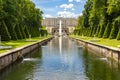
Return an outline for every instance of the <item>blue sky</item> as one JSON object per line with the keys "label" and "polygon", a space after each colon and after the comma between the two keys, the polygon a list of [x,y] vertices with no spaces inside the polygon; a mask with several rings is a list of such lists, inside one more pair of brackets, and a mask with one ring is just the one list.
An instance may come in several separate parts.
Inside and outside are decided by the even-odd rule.
{"label": "blue sky", "polygon": [[32,0],[32,2],[34,2],[37,8],[40,8],[43,12],[43,14],[44,12],[43,17],[58,17],[56,16],[60,15],[64,17],[76,17],[80,15],[82,15],[82,11],[84,10],[84,5],[86,2],[86,0]]}

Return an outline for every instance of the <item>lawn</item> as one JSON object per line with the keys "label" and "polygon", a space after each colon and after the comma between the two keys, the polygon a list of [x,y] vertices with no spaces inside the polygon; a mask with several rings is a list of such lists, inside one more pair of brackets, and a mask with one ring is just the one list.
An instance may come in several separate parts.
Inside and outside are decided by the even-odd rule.
{"label": "lawn", "polygon": [[[0,50],[0,54],[11,50],[17,48],[25,46],[33,43],[39,41],[46,39],[52,36],[48,36],[46,37],[40,37],[42,38],[38,37],[29,39],[27,39],[28,41],[24,40],[26,39],[21,40],[13,41],[2,41],[2,46],[12,46],[12,49],[2,50]],[[29,41],[29,40],[30,40],[31,41]]]}
{"label": "lawn", "polygon": [[[119,45],[120,47],[120,40],[112,39],[106,39],[93,37],[80,36],[74,35],[69,36],[71,37],[83,40],[90,41],[97,44],[105,45],[106,46],[118,48]],[[94,42],[92,41],[97,40],[99,41],[97,42],[98,41]]]}

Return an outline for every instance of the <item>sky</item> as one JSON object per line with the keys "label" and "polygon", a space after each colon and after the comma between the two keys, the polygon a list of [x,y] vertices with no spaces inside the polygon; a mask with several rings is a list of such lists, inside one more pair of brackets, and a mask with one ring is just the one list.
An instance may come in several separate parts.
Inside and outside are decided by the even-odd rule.
{"label": "sky", "polygon": [[44,14],[43,15],[44,18],[49,17],[56,17],[60,16],[65,17],[77,17],[81,15],[82,15],[82,11],[84,10],[84,5],[86,2],[86,0],[32,0],[33,3],[35,3],[36,7],[43,11]]}

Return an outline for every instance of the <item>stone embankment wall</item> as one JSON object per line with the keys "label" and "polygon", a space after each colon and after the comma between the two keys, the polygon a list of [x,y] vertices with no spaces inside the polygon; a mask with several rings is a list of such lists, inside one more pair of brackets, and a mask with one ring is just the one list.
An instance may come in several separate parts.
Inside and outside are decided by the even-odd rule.
{"label": "stone embankment wall", "polygon": [[118,62],[120,62],[120,49],[119,48],[115,48],[102,45],[93,43],[93,42],[81,40],[80,39],[70,38],[73,40],[77,41],[77,43],[84,46],[91,51],[96,54],[98,54],[104,56],[104,57],[113,59]]}
{"label": "stone embankment wall", "polygon": [[18,60],[24,56],[26,54],[32,51],[44,43],[47,42],[53,38],[50,38],[42,41],[36,42],[32,44],[19,48],[12,50],[11,50],[8,52],[1,54],[0,55],[0,70],[2,70],[3,69],[17,60]]}

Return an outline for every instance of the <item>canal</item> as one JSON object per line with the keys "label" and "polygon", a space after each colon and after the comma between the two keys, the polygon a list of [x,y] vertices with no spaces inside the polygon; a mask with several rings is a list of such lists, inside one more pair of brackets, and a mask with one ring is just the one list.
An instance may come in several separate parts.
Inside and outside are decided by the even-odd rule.
{"label": "canal", "polygon": [[57,37],[55,38],[49,42],[41,46],[32,52],[27,55],[21,60],[15,63],[8,67],[3,71],[0,72],[0,80],[120,80],[120,69],[119,64],[112,60],[109,60],[103,57],[104,56],[97,55],[93,53],[87,49],[83,47],[82,47],[75,42],[65,37]]}

